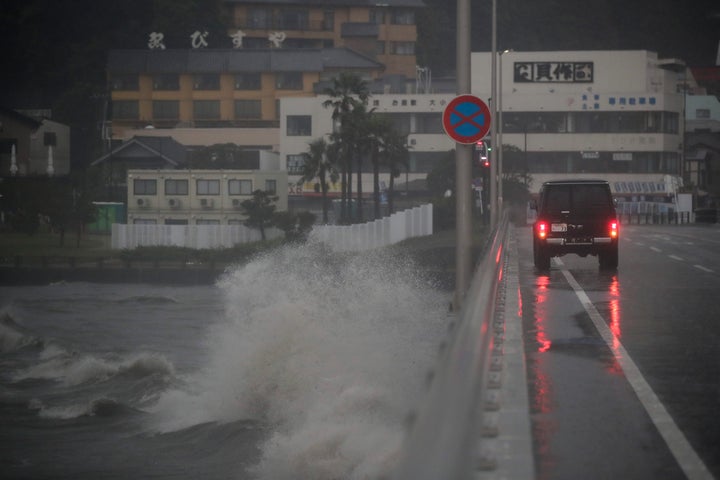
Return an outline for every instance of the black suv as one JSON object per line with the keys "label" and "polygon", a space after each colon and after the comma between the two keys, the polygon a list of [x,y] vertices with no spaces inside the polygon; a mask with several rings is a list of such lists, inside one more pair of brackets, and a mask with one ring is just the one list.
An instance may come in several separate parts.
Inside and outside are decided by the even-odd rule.
{"label": "black suv", "polygon": [[559,180],[544,182],[540,190],[539,203],[533,206],[537,209],[537,219],[533,226],[533,247],[534,263],[537,269],[546,270],[550,268],[550,257],[573,253],[581,256],[598,255],[600,268],[615,269],[618,265],[618,247],[619,225],[615,208],[608,182],[603,180]]}

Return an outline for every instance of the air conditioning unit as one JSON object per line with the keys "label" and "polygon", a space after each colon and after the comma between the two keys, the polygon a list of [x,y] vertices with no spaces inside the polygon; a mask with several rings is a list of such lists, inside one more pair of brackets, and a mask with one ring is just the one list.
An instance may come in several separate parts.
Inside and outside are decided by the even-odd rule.
{"label": "air conditioning unit", "polygon": [[146,198],[138,198],[136,202],[139,208],[146,208],[150,207],[150,200]]}
{"label": "air conditioning unit", "polygon": [[168,204],[170,207],[171,208],[175,209],[180,208],[181,204],[181,203],[180,199],[173,198],[169,198],[171,199],[168,199]]}
{"label": "air conditioning unit", "polygon": [[214,203],[213,199],[201,198],[200,200],[200,204],[202,208],[209,209],[213,208],[214,204]]}

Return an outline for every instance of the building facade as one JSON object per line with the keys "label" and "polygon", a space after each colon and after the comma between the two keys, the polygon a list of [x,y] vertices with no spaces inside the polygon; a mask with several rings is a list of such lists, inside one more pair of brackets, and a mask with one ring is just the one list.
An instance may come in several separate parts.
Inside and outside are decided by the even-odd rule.
{"label": "building facade", "polygon": [[[651,51],[569,51],[565,52],[508,52],[498,61],[499,111],[493,119],[498,125],[498,142],[510,150],[502,158],[504,174],[527,174],[532,179],[530,191],[536,193],[543,181],[553,178],[603,177],[610,181],[615,195],[630,202],[656,198],[663,200],[681,185],[684,130],[682,90],[677,87],[686,77],[677,73],[676,62],[660,59]],[[392,94],[371,96],[369,107],[392,118],[397,128],[408,136],[410,159],[408,171],[401,176],[397,183],[422,179],[455,148],[455,143],[447,136],[442,125],[442,113],[454,94]],[[328,137],[332,130],[331,112],[322,106],[324,98],[288,98],[281,101],[280,148],[281,166],[289,172],[291,195],[313,195],[313,184],[297,187],[292,180],[298,179],[310,142],[317,138]],[[491,57],[489,53],[473,53],[472,58],[472,93],[491,104]],[[300,135],[290,127],[295,122],[302,122],[309,127]],[[363,192],[372,192],[372,174],[366,173]]]}
{"label": "building facade", "polygon": [[233,170],[160,170],[137,169],[128,171],[127,184],[127,204],[128,224],[189,225],[226,225],[241,224],[245,218],[241,202],[251,199],[254,190],[263,190],[279,198],[274,204],[277,211],[287,211],[287,175],[285,171]]}
{"label": "building facade", "polygon": [[[370,96],[369,106],[377,114],[381,114],[392,120],[394,126],[401,133],[407,135],[409,153],[408,168],[403,171],[396,183],[403,184],[426,179],[428,173],[450,154],[455,147],[454,141],[446,134],[442,125],[442,114],[447,104],[456,96],[450,93],[442,94],[383,94]],[[332,131],[332,110],[322,106],[329,97],[319,96],[312,98],[287,98],[281,100],[281,109],[283,113],[280,126],[280,166],[288,172],[290,182],[289,187],[291,196],[315,196],[316,190],[314,182],[297,183],[301,177],[303,167],[308,156],[310,142],[318,138],[328,138]],[[370,162],[366,161],[363,177],[363,191],[369,196],[373,190],[373,182]],[[340,195],[340,183],[331,185],[330,195]],[[386,186],[389,182],[388,173],[382,173],[381,180]],[[308,126],[301,131],[292,126],[298,122]]]}
{"label": "building facade", "polygon": [[[500,143],[512,146],[522,154],[503,159],[503,172],[528,172],[533,179],[531,191],[537,192],[542,181],[560,177],[601,177],[609,180],[615,194],[629,199],[667,194],[667,186],[681,184],[684,130],[684,96],[680,87],[687,79],[683,63],[673,59],[661,59],[652,51],[585,51],[517,52],[509,51],[498,56],[498,114],[496,120]],[[472,53],[472,93],[482,98],[491,98],[491,53]]]}
{"label": "building facade", "polygon": [[347,47],[384,65],[384,74],[404,76],[413,80],[416,73],[416,58],[415,51],[417,38],[416,13],[425,6],[421,0],[388,0],[381,2],[370,2],[354,0],[318,1],[276,0],[226,0],[225,4],[231,12],[232,26],[228,34],[239,36],[243,48],[265,48],[269,46],[296,49],[308,48],[313,49]]}

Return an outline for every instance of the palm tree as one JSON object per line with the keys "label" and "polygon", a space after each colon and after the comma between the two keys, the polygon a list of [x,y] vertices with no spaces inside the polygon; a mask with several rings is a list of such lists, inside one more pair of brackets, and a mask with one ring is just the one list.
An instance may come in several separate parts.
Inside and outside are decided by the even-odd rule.
{"label": "palm tree", "polygon": [[333,141],[340,142],[342,146],[340,151],[344,159],[341,163],[342,187],[341,212],[341,221],[347,221],[347,199],[351,197],[352,191],[352,171],[353,133],[349,127],[350,115],[354,109],[361,105],[365,105],[370,95],[368,85],[363,79],[354,73],[343,72],[333,79],[333,86],[324,90],[326,94],[331,98],[322,103],[324,107],[333,109],[332,117],[333,121]]}
{"label": "palm tree", "polygon": [[367,130],[370,158],[373,170],[373,189],[374,211],[374,219],[381,218],[380,205],[380,169],[382,161],[382,157],[385,153],[387,145],[388,137],[394,130],[393,124],[388,117],[381,115],[371,115],[368,120]]}
{"label": "palm tree", "polygon": [[389,209],[389,213],[394,213],[394,179],[398,177],[401,173],[401,167],[408,168],[409,158],[409,148],[407,145],[407,135],[401,133],[396,130],[390,130],[385,141],[385,147],[382,158],[390,173],[388,192]]}
{"label": "palm tree", "polygon": [[368,111],[365,104],[357,105],[346,118],[347,122],[347,129],[348,134],[345,139],[350,149],[349,159],[356,159],[357,179],[357,200],[356,204],[357,208],[357,222],[363,222],[363,197],[362,182],[363,160],[367,154],[371,152],[373,142],[371,136],[371,125],[374,109]]}
{"label": "palm tree", "polygon": [[338,172],[331,160],[334,146],[327,143],[324,138],[319,138],[309,143],[309,155],[303,167],[302,176],[298,183],[313,181],[316,178],[318,178],[322,197],[323,219],[323,223],[328,224],[328,211],[327,196],[329,184],[328,179],[333,183],[337,182],[338,178]]}

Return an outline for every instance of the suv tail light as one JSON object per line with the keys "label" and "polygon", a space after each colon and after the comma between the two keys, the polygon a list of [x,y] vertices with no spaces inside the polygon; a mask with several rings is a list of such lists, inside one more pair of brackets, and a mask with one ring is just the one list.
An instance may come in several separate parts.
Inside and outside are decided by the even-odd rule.
{"label": "suv tail light", "polygon": [[548,223],[544,221],[538,221],[536,225],[536,232],[539,239],[544,239],[546,238],[548,233],[549,227]]}
{"label": "suv tail light", "polygon": [[609,233],[610,237],[614,239],[618,238],[618,222],[615,220],[611,220],[609,224]]}

